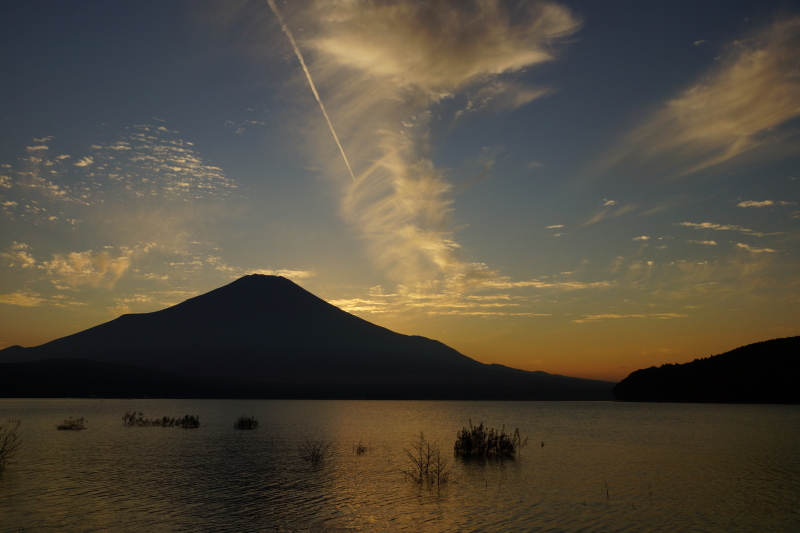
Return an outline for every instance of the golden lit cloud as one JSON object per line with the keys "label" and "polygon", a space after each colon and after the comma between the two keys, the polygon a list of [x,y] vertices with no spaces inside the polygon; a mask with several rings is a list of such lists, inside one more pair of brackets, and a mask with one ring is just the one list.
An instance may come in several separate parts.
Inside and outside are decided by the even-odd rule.
{"label": "golden lit cloud", "polygon": [[[444,97],[473,88],[470,97],[474,108],[481,108],[491,99],[496,110],[516,108],[546,93],[545,89],[527,87],[501,76],[554,59],[553,42],[577,32],[581,24],[566,7],[553,3],[529,3],[512,13],[510,7],[495,0],[373,3],[347,0],[343,2],[317,2],[308,18],[288,22],[304,28],[319,28],[305,41],[314,52],[307,62],[354,172],[355,180],[341,179],[343,215],[359,229],[375,262],[395,281],[417,287],[433,279],[460,290],[479,287],[497,274],[462,260],[452,213],[453,189],[445,172],[432,163],[427,142],[433,106]],[[320,165],[334,175],[344,170],[340,155],[334,151],[329,129],[321,128],[315,141],[320,147]]]}
{"label": "golden lit cloud", "polygon": [[778,127],[800,115],[800,16],[779,21],[746,39],[734,42],[718,66],[621,140],[617,149],[600,166],[604,170],[621,165],[632,165],[637,168],[646,166],[649,173],[670,170],[679,174],[689,174],[727,162],[746,153],[755,159],[796,153],[798,141],[790,139],[794,134]]}
{"label": "golden lit cloud", "polygon": [[553,3],[527,3],[524,9],[514,12],[495,0],[443,0],[425,3],[406,1],[387,3],[371,3],[351,0],[337,3],[321,2],[317,4],[328,30],[312,42],[313,46],[338,63],[383,79],[399,87],[412,87],[438,97],[490,76],[514,71],[553,59],[550,41],[568,36],[579,29],[580,24],[566,7]]}
{"label": "golden lit cloud", "polygon": [[778,250],[767,248],[758,248],[750,246],[746,244],[740,243],[736,243],[736,248],[744,250],[753,253],[759,254],[760,253],[777,253]]}
{"label": "golden lit cloud", "polygon": [[707,222],[701,223],[682,222],[677,224],[678,226],[691,227],[697,229],[702,229],[720,231],[735,231],[750,235],[761,237],[769,235],[775,235],[780,234],[780,232],[774,233],[763,233],[754,231],[750,229],[734,225],[719,224]]}
{"label": "golden lit cloud", "polygon": [[0,304],[13,305],[27,307],[33,307],[38,306],[46,300],[38,295],[40,294],[29,292],[20,291],[15,293],[0,295]]}
{"label": "golden lit cloud", "polygon": [[43,266],[48,272],[56,283],[65,283],[72,286],[88,285],[93,286],[112,286],[129,268],[131,261],[131,255],[123,255],[115,258],[104,252],[96,253],[90,250],[83,252],[74,252],[66,254],[54,254],[52,261],[44,262]]}
{"label": "golden lit cloud", "polygon": [[688,315],[676,313],[662,313],[658,314],[628,314],[630,315],[613,314],[583,315],[583,319],[575,319],[571,322],[580,323],[596,322],[601,320],[612,319],[637,318],[653,319],[666,320],[664,319],[683,318],[688,316]]}
{"label": "golden lit cloud", "polygon": [[7,252],[0,253],[0,256],[7,260],[7,266],[12,267],[18,266],[22,268],[27,268],[32,267],[36,264],[36,260],[29,253],[30,248],[27,244],[14,242]]}
{"label": "golden lit cloud", "polygon": [[244,275],[255,274],[279,276],[285,277],[291,279],[303,279],[315,277],[316,273],[312,271],[292,270],[282,269],[278,270],[264,269],[257,269],[253,270],[248,270],[244,272]]}
{"label": "golden lit cloud", "polygon": [[737,204],[738,207],[754,207],[758,208],[770,206],[775,203],[769,200],[763,201],[743,201]]}

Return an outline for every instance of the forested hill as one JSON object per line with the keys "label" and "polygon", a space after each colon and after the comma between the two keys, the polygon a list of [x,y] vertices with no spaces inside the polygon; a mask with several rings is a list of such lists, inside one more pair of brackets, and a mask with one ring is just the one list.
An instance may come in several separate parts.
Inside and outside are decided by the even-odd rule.
{"label": "forested hill", "polygon": [[670,364],[635,371],[615,386],[613,393],[617,401],[725,403],[800,403],[800,336],[796,336],[750,344],[719,355],[699,359],[683,364]]}

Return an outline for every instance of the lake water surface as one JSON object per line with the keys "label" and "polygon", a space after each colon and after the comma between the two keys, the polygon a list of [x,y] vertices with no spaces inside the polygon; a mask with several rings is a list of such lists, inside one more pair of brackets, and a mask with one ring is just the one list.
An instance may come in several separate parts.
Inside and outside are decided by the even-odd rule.
{"label": "lake water surface", "polygon": [[[0,419],[21,418],[24,445],[12,463],[0,472],[0,532],[177,531],[538,531],[800,531],[800,406],[664,404],[589,402],[239,401],[227,400],[24,400],[0,400]],[[416,485],[400,472],[405,465],[403,451],[421,431],[451,456],[456,432],[470,420],[494,427],[518,428],[530,440],[518,460],[452,461],[457,481],[437,489]],[[150,416],[199,414],[201,428],[123,427],[122,415],[132,409]],[[301,460],[298,448],[306,437],[334,442],[330,458],[318,469]],[[87,418],[86,431],[57,431],[54,426],[68,416]],[[256,415],[261,427],[252,431],[235,430],[232,423],[241,415]],[[371,449],[358,456],[353,447],[361,441]]]}

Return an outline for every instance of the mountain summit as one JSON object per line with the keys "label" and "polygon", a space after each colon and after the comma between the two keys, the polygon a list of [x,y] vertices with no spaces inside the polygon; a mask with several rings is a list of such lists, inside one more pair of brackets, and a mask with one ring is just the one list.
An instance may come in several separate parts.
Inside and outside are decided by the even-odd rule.
{"label": "mountain summit", "polygon": [[17,363],[57,359],[77,359],[147,368],[176,375],[266,384],[322,384],[358,387],[364,385],[419,385],[492,383],[494,389],[523,387],[536,397],[537,386],[543,391],[572,390],[559,396],[572,397],[579,388],[593,398],[610,398],[611,383],[529,372],[480,363],[437,341],[423,337],[403,335],[363,320],[328,303],[283,277],[253,274],[179,304],[156,312],[123,315],[114,320],[34,348],[13,347],[0,351],[0,363]]}

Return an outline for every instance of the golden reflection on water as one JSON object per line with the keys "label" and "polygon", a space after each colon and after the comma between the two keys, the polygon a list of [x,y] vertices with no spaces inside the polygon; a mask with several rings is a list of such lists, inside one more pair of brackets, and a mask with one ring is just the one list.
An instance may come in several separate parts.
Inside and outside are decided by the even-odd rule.
{"label": "golden reflection on water", "polygon": [[[541,531],[564,530],[633,531],[694,529],[705,531],[795,531],[800,493],[800,407],[552,402],[205,401],[122,400],[0,400],[0,418],[22,418],[25,443],[15,462],[0,473],[0,532],[24,531],[399,531]],[[530,441],[518,460],[451,460],[457,480],[437,490],[416,485],[403,476],[403,450],[420,431],[449,453],[457,431],[471,419],[495,427],[518,428]],[[200,414],[201,429],[122,427],[122,414],[134,408],[148,416]],[[318,469],[301,460],[297,449],[305,437],[334,442],[329,459]],[[86,416],[87,430],[79,432],[55,431],[55,424],[68,416]],[[255,414],[261,425],[254,431],[233,430],[235,418]],[[361,441],[371,449],[358,456],[353,447]]]}

